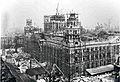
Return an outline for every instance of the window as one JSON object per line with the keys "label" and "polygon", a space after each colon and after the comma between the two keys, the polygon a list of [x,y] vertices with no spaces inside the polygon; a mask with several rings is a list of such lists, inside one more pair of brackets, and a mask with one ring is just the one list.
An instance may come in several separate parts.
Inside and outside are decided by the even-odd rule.
{"label": "window", "polygon": [[103,50],[105,50],[105,46],[103,46]]}
{"label": "window", "polygon": [[74,50],[75,53],[77,53],[77,50]]}
{"label": "window", "polygon": [[111,59],[108,59],[108,60],[107,64],[111,64]]}
{"label": "window", "polygon": [[119,52],[119,45],[117,45],[116,48],[116,54],[119,54],[120,50]]}
{"label": "window", "polygon": [[66,31],[68,35],[69,33],[68,29],[67,31]]}
{"label": "window", "polygon": [[91,68],[95,67],[94,66],[94,62],[91,63]]}
{"label": "window", "polygon": [[87,54],[87,60],[89,60],[89,54]]}
{"label": "window", "polygon": [[96,62],[96,67],[98,67],[98,62]]}
{"label": "window", "polygon": [[91,54],[91,60],[94,60],[94,54]]}
{"label": "window", "polygon": [[110,52],[107,52],[107,57],[110,58],[111,57]]}
{"label": "window", "polygon": [[99,47],[100,52],[102,49],[102,47]]}
{"label": "window", "polygon": [[86,49],[83,49],[83,52],[86,52]]}
{"label": "window", "polygon": [[79,42],[75,42],[76,46],[78,43]]}
{"label": "window", "polygon": [[83,61],[86,61],[86,56],[83,56]]}
{"label": "window", "polygon": [[76,67],[76,72],[79,72],[79,67]]}
{"label": "window", "polygon": [[92,53],[94,49],[95,48],[91,48]]}
{"label": "window", "polygon": [[77,34],[77,30],[74,30],[73,33],[76,34]]}
{"label": "window", "polygon": [[74,20],[74,27],[76,23],[75,22]]}
{"label": "window", "polygon": [[104,58],[102,57],[102,53],[100,53],[100,59]]}
{"label": "window", "polygon": [[105,58],[105,53],[103,53],[103,58]]}
{"label": "window", "polygon": [[74,58],[75,61],[73,62],[77,63],[78,61],[78,57],[76,55]]}
{"label": "window", "polygon": [[96,46],[95,48],[96,52],[98,49]]}
{"label": "window", "polygon": [[110,46],[107,46],[107,51],[110,50]]}
{"label": "window", "polygon": [[69,58],[65,58],[65,62],[68,63],[69,62]]}
{"label": "window", "polygon": [[87,68],[91,68],[89,66],[89,63],[87,63]]}
{"label": "window", "polygon": [[70,34],[70,37],[69,35],[71,41],[72,37]]}
{"label": "window", "polygon": [[95,54],[95,58],[98,59],[98,54]]}
{"label": "window", "polygon": [[106,61],[104,61],[104,65],[106,65]]}

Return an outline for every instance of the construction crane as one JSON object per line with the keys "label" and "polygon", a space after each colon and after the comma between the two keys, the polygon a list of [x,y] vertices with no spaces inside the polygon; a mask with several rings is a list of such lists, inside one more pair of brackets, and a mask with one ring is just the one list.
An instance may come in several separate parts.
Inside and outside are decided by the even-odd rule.
{"label": "construction crane", "polygon": [[56,15],[59,15],[58,6],[59,8],[59,2],[57,5],[56,11]]}
{"label": "construction crane", "polygon": [[64,76],[64,74],[56,64],[53,64],[53,68],[52,72],[55,72],[56,67],[60,73]]}

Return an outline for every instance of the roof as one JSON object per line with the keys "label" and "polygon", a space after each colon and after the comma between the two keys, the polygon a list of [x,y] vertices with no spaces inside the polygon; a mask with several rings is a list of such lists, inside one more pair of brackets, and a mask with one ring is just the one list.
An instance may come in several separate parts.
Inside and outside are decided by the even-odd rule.
{"label": "roof", "polygon": [[94,75],[103,73],[107,72],[112,71],[114,70],[114,66],[110,64],[111,65],[101,66],[96,68],[86,69],[86,70],[90,75]]}
{"label": "roof", "polygon": [[41,67],[37,67],[35,68],[27,69],[26,72],[26,74],[30,75],[30,76],[43,74],[46,73],[44,69]]}
{"label": "roof", "polygon": [[53,15],[49,18],[52,20],[61,21],[65,21],[65,19],[64,15]]}
{"label": "roof", "polygon": [[36,82],[36,81],[32,79],[26,74],[20,73],[19,68],[18,70],[17,66],[14,65],[6,62],[5,63],[14,77],[15,77],[16,82]]}
{"label": "roof", "polygon": [[61,37],[53,37],[52,39],[56,41],[62,41],[64,39]]}
{"label": "roof", "polygon": [[117,40],[120,39],[120,36],[114,36],[108,39],[110,40],[108,41],[112,42]]}
{"label": "roof", "polygon": [[[19,74],[19,76],[23,79],[21,80],[25,80],[22,82],[37,82],[35,80],[29,77],[29,75],[25,74],[21,74],[23,73]],[[21,82],[21,81],[20,80],[20,82]]]}
{"label": "roof", "polygon": [[45,41],[50,42],[50,44],[57,45],[58,46],[62,46],[60,45],[65,46],[67,46],[65,40],[64,42],[64,38],[62,37],[54,36],[56,37],[49,38]]}

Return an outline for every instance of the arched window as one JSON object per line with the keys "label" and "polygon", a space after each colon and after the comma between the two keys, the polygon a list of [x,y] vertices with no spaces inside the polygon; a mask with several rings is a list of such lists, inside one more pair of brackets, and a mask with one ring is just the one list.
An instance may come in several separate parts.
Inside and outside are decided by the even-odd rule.
{"label": "arched window", "polygon": [[105,58],[105,53],[103,53],[103,58]]}
{"label": "arched window", "polygon": [[75,42],[76,45],[78,45],[78,42]]}

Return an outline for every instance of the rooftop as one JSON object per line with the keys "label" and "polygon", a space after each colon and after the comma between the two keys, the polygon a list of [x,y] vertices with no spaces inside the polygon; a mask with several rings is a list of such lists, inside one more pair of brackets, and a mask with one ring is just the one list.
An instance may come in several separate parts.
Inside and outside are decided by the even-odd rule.
{"label": "rooftop", "polygon": [[94,75],[103,73],[107,72],[112,71],[114,70],[114,66],[112,65],[107,65],[105,66],[101,66],[96,68],[86,69],[86,70],[90,75]]}

